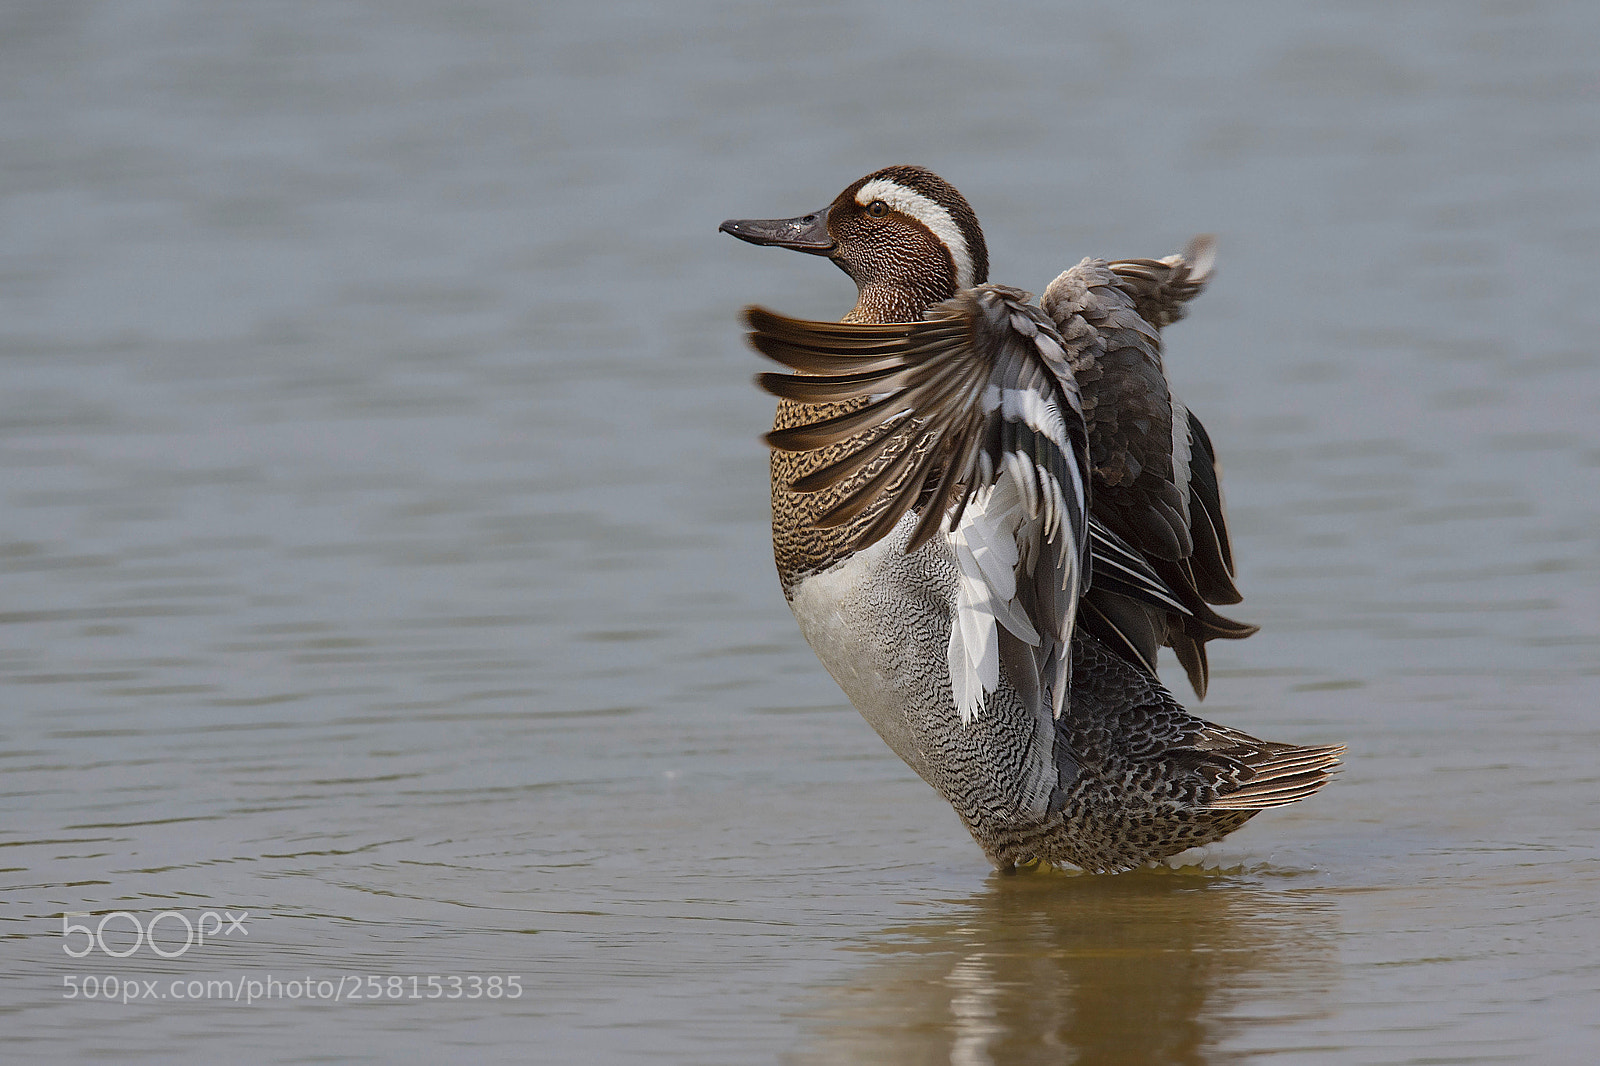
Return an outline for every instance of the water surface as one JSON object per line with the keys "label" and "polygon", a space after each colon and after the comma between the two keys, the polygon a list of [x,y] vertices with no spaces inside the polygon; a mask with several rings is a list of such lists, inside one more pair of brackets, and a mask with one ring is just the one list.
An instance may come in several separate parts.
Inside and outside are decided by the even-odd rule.
{"label": "water surface", "polygon": [[[945,1062],[1589,1062],[1600,1025],[1597,697],[1600,693],[1600,312],[1589,293],[1600,232],[1600,12],[1581,3],[1015,5],[998,14],[942,4],[204,4],[13,3],[0,16],[0,743],[7,811],[0,837],[3,1053],[22,1061]],[[740,245],[714,232],[723,217],[801,214],[891,161],[929,164],[963,189],[986,225],[995,279],[1037,289],[1083,255],[1162,255],[1203,229],[1220,234],[1219,280],[1171,336],[1169,368],[1221,451],[1252,640],[1216,649],[1207,717],[1280,741],[1350,744],[1347,770],[1326,791],[1170,868],[1113,878],[993,875],[952,814],[859,721],[797,635],[770,569],[761,432],[771,414],[735,320],[744,302],[828,318],[849,306],[848,282],[823,261]],[[132,915],[246,913],[245,929],[174,956],[69,957],[61,923]],[[171,982],[378,979],[376,1000],[174,1000]],[[91,977],[154,983],[162,998],[123,1003],[64,998]],[[427,976],[502,978],[497,997],[430,998]],[[130,918],[107,925],[112,951],[131,945]]]}

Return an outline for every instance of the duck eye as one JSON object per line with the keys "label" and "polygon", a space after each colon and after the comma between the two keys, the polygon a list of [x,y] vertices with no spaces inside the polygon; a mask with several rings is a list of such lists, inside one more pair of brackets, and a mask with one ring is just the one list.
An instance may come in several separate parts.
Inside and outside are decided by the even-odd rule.
{"label": "duck eye", "polygon": [[883,200],[875,200],[869,204],[867,209],[868,213],[871,217],[878,218],[884,217],[890,211],[888,206]]}

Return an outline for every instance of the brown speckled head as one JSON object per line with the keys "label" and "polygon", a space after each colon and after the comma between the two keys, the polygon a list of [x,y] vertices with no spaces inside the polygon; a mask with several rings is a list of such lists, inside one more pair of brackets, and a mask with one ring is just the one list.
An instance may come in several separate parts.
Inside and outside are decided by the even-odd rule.
{"label": "brown speckled head", "polygon": [[930,306],[987,281],[988,261],[983,235],[971,206],[953,186],[922,166],[900,165],[883,168],[850,184],[827,208],[790,219],[729,219],[719,229],[749,243],[780,247],[829,257],[857,283],[858,302],[845,321],[886,323],[918,320]]}
{"label": "brown speckled head", "polygon": [[826,225],[834,243],[828,256],[856,282],[859,292],[858,304],[846,320],[872,322],[910,321],[920,318],[928,307],[987,280],[988,260],[983,235],[971,206],[954,187],[932,172],[919,166],[900,165],[883,168],[852,183],[829,206]]}

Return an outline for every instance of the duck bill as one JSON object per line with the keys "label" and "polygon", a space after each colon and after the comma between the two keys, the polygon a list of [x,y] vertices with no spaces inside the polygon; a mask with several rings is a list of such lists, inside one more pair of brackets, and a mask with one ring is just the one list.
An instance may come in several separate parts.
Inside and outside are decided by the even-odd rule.
{"label": "duck bill", "polygon": [[827,228],[827,209],[794,218],[767,220],[756,219],[728,220],[719,225],[719,230],[749,243],[787,248],[812,254],[827,255],[834,249],[835,243]]}

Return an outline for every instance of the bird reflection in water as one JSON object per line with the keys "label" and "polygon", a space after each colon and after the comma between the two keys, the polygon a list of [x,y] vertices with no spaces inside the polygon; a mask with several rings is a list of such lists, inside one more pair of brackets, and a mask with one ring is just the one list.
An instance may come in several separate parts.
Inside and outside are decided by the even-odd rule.
{"label": "bird reflection in water", "polygon": [[1156,867],[1110,879],[1053,872],[991,879],[980,894],[958,905],[947,923],[895,926],[861,950],[884,956],[842,984],[825,989],[805,1010],[813,1039],[785,1062],[900,1064],[946,1062],[959,1066],[1041,1063],[1213,1063],[1233,1060],[1241,1045],[1256,1045],[1267,1034],[1247,1030],[1313,1016],[1336,980],[1335,918],[1327,900],[1275,883],[1284,874]]}

